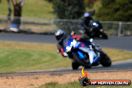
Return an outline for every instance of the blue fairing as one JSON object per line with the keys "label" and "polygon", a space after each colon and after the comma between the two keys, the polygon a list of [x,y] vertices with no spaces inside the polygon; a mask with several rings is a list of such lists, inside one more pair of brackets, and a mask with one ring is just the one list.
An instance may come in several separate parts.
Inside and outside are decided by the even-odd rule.
{"label": "blue fairing", "polygon": [[64,40],[64,51],[66,51],[66,47],[71,45],[71,43],[73,40],[72,36],[71,38],[70,36],[67,41],[67,39]]}
{"label": "blue fairing", "polygon": [[70,46],[72,41],[73,41],[73,38],[71,36],[66,43],[67,43],[67,46]]}
{"label": "blue fairing", "polygon": [[[87,46],[89,46],[91,44],[86,42],[86,43],[85,42],[79,42],[79,41],[76,41],[72,38],[72,36],[69,36],[67,39],[64,40],[64,50],[65,52],[71,52],[73,55],[75,53],[77,54],[78,59],[80,59],[80,60],[85,60],[87,57],[84,52],[80,50],[80,47],[85,48],[85,47],[88,48]],[[91,62],[91,64],[98,62],[100,60],[100,55],[96,55],[93,57],[93,61]],[[92,52],[92,51],[88,51],[88,52]],[[72,49],[75,49],[72,51]],[[90,49],[89,50],[90,50]],[[75,51],[74,50],[75,50]],[[94,52],[94,51],[93,51]]]}
{"label": "blue fairing", "polygon": [[79,56],[79,60],[80,58],[81,60],[84,59],[85,59],[85,58],[84,54],[80,51],[77,52]]}

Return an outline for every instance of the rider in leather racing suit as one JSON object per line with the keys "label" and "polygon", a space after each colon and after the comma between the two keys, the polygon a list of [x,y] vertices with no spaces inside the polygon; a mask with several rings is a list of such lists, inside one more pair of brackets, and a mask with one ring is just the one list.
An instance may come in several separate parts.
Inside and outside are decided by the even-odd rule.
{"label": "rider in leather racing suit", "polygon": [[55,32],[55,37],[58,42],[57,45],[58,51],[63,57],[67,57],[67,53],[63,51],[65,50],[63,49],[64,45],[64,41],[67,37],[66,32],[60,29]]}
{"label": "rider in leather racing suit", "polygon": [[90,35],[91,28],[91,24],[93,20],[93,19],[90,13],[86,12],[85,14],[84,12],[83,19],[81,25],[83,31],[88,35]]}
{"label": "rider in leather racing suit", "polygon": [[[67,57],[68,56],[70,58],[72,58],[72,55],[68,54],[64,51],[64,40],[68,37],[66,33],[66,32],[61,29],[60,29],[56,31],[55,34],[56,40],[58,41],[57,45],[58,51],[63,57]],[[84,34],[78,35],[73,32],[71,34],[72,38],[73,38],[81,42],[84,42],[87,46],[88,44],[90,49],[94,49],[92,45],[93,45],[91,40],[87,37],[88,36]]]}

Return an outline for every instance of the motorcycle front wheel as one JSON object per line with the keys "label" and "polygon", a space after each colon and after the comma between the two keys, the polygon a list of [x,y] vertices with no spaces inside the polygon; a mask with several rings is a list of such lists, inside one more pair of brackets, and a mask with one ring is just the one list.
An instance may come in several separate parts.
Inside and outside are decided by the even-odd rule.
{"label": "motorcycle front wheel", "polygon": [[101,52],[101,56],[100,63],[103,67],[110,67],[112,64],[112,62],[108,55],[103,52]]}

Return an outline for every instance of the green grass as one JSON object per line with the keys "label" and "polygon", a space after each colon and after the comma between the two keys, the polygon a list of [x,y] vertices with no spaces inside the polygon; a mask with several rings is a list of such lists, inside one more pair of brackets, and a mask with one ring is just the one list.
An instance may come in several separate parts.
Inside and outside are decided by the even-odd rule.
{"label": "green grass", "polygon": [[16,49],[8,49],[0,48],[0,72],[9,72],[22,71],[37,70],[50,69],[60,67],[66,67],[68,62],[70,61],[67,59],[65,59],[67,61],[65,62],[62,61],[65,60],[58,55],[56,53],[56,52],[43,51],[36,50],[32,50]]}
{"label": "green grass", "polygon": [[53,83],[48,83],[39,87],[40,88],[132,88],[132,84],[131,86],[92,86],[82,87],[79,82],[75,82],[64,84],[60,84],[52,82]]}
{"label": "green grass", "polygon": [[[25,3],[23,9],[23,17],[27,17],[34,18],[32,17],[38,18],[42,18],[51,19],[55,17],[55,15],[53,13],[52,4],[48,2],[45,0],[25,0]],[[0,10],[1,8],[0,12],[0,16],[7,16],[7,4],[6,0],[2,0],[2,3],[0,3]]]}
{"label": "green grass", "polygon": [[[71,65],[71,60],[70,60],[67,58],[62,58],[61,55],[58,54],[57,51],[55,44],[45,44],[31,43],[13,42],[8,42],[0,41],[0,73],[3,72],[9,72],[24,71],[41,70],[57,68],[64,67],[70,67]],[[121,50],[105,48],[104,51],[111,57],[113,61],[126,60],[132,58],[132,52]]]}
{"label": "green grass", "polygon": [[112,60],[113,61],[118,61],[125,60],[132,59],[132,52],[130,51],[120,49],[108,48],[104,48],[103,51],[107,53],[105,54],[109,54],[108,55]]}

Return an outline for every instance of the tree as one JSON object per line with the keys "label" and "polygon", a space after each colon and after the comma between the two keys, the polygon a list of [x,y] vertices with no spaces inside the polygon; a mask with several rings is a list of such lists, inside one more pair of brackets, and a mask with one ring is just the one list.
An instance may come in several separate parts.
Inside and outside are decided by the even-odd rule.
{"label": "tree", "polygon": [[81,17],[85,10],[85,8],[83,0],[54,0],[53,3],[53,8],[55,13],[57,14],[58,18],[63,19],[77,19]]}
{"label": "tree", "polygon": [[45,0],[51,3],[52,2],[54,1],[52,0]]}
{"label": "tree", "polygon": [[110,5],[110,4],[115,2],[115,0],[101,0],[102,5],[105,6]]}
{"label": "tree", "polygon": [[131,12],[132,8],[132,0],[102,0],[102,6],[99,10],[97,14],[97,17],[101,19],[101,20],[105,20],[118,21],[132,21],[132,10]]}
{"label": "tree", "polygon": [[93,6],[96,1],[99,1],[97,0],[83,0],[86,6],[90,8],[93,7]]}
{"label": "tree", "polygon": [[[53,7],[54,11],[59,19],[76,19],[80,18],[85,11],[85,6],[83,0],[54,0],[50,2],[54,3],[53,4]],[[71,21],[67,20],[68,21],[64,20],[66,21],[59,21],[61,20],[57,21],[59,20],[55,21],[55,23],[58,27],[59,28],[63,29],[68,33],[72,32],[71,31],[71,30],[75,30],[76,29],[77,31],[77,25],[75,25],[75,23]]]}

